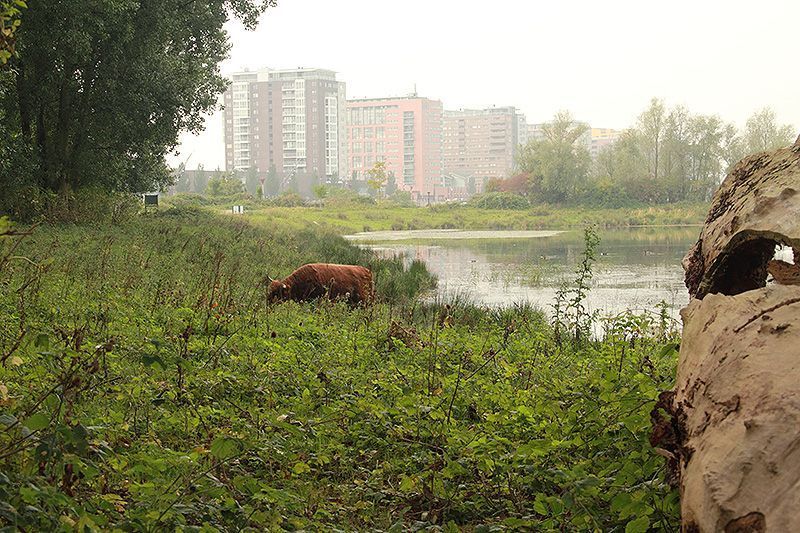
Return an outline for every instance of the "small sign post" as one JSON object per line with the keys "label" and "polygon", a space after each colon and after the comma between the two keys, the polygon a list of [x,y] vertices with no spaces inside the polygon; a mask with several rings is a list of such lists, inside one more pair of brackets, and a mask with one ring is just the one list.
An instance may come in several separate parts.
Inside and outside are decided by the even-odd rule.
{"label": "small sign post", "polygon": [[157,209],[159,204],[159,193],[146,193],[142,195],[145,209],[152,207]]}
{"label": "small sign post", "polygon": [[233,205],[232,210],[233,214],[236,214],[243,215],[245,211],[245,209],[243,205]]}

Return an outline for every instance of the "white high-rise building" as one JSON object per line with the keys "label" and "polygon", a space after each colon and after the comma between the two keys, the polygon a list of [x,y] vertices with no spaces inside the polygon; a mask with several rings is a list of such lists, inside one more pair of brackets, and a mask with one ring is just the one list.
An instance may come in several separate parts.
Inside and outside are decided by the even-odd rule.
{"label": "white high-rise building", "polygon": [[233,76],[232,82],[226,96],[225,114],[226,118],[226,158],[228,170],[245,170],[251,166],[251,104],[250,85],[257,80],[257,73],[244,72]]}
{"label": "white high-rise building", "polygon": [[306,193],[313,181],[322,181],[336,176],[347,177],[345,108],[346,96],[345,84],[336,80],[336,73],[329,70],[309,68],[285,70],[261,70],[256,73],[248,72],[233,74],[231,85],[225,94],[226,170],[255,170],[261,178],[272,170],[285,181],[296,178]]}

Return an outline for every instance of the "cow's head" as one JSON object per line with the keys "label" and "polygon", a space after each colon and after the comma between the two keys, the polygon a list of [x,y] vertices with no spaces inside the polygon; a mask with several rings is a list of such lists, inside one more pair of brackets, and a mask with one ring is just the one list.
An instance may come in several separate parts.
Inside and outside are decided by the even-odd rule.
{"label": "cow's head", "polygon": [[288,287],[283,281],[279,280],[274,280],[270,282],[268,290],[268,300],[270,303],[278,301],[282,301],[288,299]]}

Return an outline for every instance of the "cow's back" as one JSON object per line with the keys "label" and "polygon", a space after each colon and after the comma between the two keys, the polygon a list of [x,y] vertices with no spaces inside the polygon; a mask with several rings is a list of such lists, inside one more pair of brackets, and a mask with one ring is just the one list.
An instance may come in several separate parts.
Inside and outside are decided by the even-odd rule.
{"label": "cow's back", "polygon": [[371,301],[373,294],[373,283],[371,271],[365,267],[354,265],[346,265],[323,263],[314,263],[304,265],[293,272],[287,279],[291,288],[291,297],[296,300],[303,301],[314,299],[327,295],[331,299],[345,298],[352,304]]}

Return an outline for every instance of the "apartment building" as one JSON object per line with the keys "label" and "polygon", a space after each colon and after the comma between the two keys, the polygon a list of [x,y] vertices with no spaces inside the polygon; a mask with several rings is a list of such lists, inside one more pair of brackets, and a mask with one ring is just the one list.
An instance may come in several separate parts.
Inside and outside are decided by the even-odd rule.
{"label": "apartment building", "polygon": [[611,145],[618,140],[622,133],[622,131],[608,128],[592,128],[589,150],[592,159],[595,159],[603,148]]}
{"label": "apartment building", "polygon": [[256,93],[255,84],[258,80],[258,73],[251,72],[233,74],[230,86],[224,95],[224,103],[226,170],[244,170],[249,169],[252,163],[251,156],[255,156],[253,149],[253,132],[256,117],[255,112],[252,108]]}
{"label": "apartment building", "polygon": [[285,70],[264,70],[234,74],[229,88],[224,96],[226,170],[242,170],[255,169],[262,178],[272,169],[285,181],[296,178],[304,192],[309,192],[311,181],[347,175],[345,111],[346,101],[346,90],[344,82],[337,81],[335,72],[329,70],[308,68]]}
{"label": "apartment building", "polygon": [[488,179],[504,179],[512,173],[520,143],[527,142],[528,134],[524,115],[520,114],[513,106],[475,110],[445,111],[443,125],[443,157],[445,174],[465,177],[474,180],[479,191]]}
{"label": "apartment building", "polygon": [[[526,124],[526,129],[528,137],[528,142],[540,140],[546,138],[545,129],[549,123],[537,123],[535,124]],[[582,144],[591,152],[594,128],[591,128],[589,124],[585,122],[576,121],[575,124],[582,125],[586,128],[585,133],[577,141]],[[603,131],[613,131],[615,130],[597,129],[598,132]]]}
{"label": "apartment building", "polygon": [[394,182],[398,189],[409,191],[419,199],[436,193],[436,189],[443,187],[442,158],[442,102],[412,95],[407,97],[347,100],[347,152],[349,156],[350,178],[360,180],[367,179],[367,172],[378,161],[385,162],[388,178]]}

